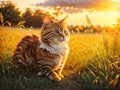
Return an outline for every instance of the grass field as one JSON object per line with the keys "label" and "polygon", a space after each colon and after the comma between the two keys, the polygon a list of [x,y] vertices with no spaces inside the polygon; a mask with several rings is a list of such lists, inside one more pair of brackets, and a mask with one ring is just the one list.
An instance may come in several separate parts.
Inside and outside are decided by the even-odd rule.
{"label": "grass field", "polygon": [[99,34],[71,34],[71,38],[69,43],[70,49],[70,50],[67,62],[63,71],[63,73],[65,77],[61,82],[53,82],[48,79],[45,77],[40,77],[35,74],[33,69],[29,68],[27,68],[22,72],[16,71],[13,64],[12,63],[12,56],[17,44],[21,39],[23,37],[28,34],[35,34],[39,36],[40,32],[38,29],[26,29],[7,27],[0,27],[0,90],[17,90],[15,89],[22,90],[72,90],[120,90],[120,39],[119,41],[120,33],[118,32],[113,33],[115,34],[108,34],[104,32],[105,33]]}

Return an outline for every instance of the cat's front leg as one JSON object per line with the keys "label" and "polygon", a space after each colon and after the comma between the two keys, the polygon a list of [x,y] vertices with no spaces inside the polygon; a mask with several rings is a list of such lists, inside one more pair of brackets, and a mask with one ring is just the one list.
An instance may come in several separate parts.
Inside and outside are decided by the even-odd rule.
{"label": "cat's front leg", "polygon": [[60,66],[56,71],[56,72],[61,78],[65,78],[64,77],[62,74],[62,73],[64,66],[65,62],[66,61],[62,62]]}
{"label": "cat's front leg", "polygon": [[45,66],[41,68],[40,72],[38,72],[39,77],[40,76],[43,75],[47,76],[50,80],[57,81],[61,81],[61,78],[51,67]]}
{"label": "cat's front leg", "polygon": [[64,77],[62,73],[64,66],[66,62],[67,57],[65,56],[64,56],[61,63],[60,67],[56,70],[56,72],[61,78],[65,78]]}

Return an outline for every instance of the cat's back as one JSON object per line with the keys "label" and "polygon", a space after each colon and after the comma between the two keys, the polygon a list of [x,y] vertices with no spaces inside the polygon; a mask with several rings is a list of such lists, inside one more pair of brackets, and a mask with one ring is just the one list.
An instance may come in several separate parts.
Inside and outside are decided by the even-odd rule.
{"label": "cat's back", "polygon": [[18,43],[17,48],[21,48],[19,47],[24,48],[24,50],[28,48],[31,48],[36,46],[37,43],[38,45],[39,38],[35,35],[26,35],[26,36],[22,38],[20,42]]}

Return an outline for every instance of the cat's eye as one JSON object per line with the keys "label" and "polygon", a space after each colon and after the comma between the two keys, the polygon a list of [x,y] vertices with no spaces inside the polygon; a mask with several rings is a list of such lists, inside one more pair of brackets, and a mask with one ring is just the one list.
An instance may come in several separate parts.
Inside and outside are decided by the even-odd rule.
{"label": "cat's eye", "polygon": [[65,30],[64,29],[64,34],[68,35],[67,34],[69,33]]}
{"label": "cat's eye", "polygon": [[60,34],[59,30],[55,30],[53,31],[57,34]]}

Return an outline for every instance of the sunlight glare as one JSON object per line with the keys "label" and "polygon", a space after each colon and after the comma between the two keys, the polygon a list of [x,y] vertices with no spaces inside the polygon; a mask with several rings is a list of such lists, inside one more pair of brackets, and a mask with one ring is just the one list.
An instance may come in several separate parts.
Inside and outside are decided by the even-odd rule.
{"label": "sunlight glare", "polygon": [[118,2],[119,4],[120,0],[111,0],[114,2]]}

